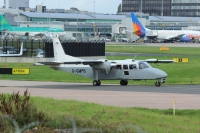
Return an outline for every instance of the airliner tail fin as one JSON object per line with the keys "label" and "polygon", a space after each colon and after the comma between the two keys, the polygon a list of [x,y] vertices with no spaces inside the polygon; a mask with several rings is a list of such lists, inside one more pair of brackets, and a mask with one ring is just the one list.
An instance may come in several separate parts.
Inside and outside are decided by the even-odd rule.
{"label": "airliner tail fin", "polygon": [[133,34],[135,34],[139,36],[140,37],[144,37],[146,33],[146,29],[145,28],[138,19],[134,13],[131,13],[132,20],[133,30]]}
{"label": "airliner tail fin", "polygon": [[0,17],[0,29],[3,30],[8,28],[12,26],[10,24],[5,17],[1,14]]}

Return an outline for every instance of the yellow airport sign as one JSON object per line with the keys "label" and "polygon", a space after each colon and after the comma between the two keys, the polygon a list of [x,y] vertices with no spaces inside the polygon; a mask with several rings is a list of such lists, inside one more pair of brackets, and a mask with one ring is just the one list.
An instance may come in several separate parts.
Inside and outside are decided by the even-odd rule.
{"label": "yellow airport sign", "polygon": [[168,46],[167,48],[165,44],[163,47],[160,47],[160,51],[168,51],[169,50]]}
{"label": "yellow airport sign", "polygon": [[181,62],[185,63],[189,62],[189,59],[187,58],[175,58],[171,59],[174,60],[176,62]]}
{"label": "yellow airport sign", "polygon": [[12,70],[12,74],[17,74],[15,75],[20,74],[18,75],[22,74],[20,75],[29,74],[30,74],[30,69],[28,68],[13,68]]}

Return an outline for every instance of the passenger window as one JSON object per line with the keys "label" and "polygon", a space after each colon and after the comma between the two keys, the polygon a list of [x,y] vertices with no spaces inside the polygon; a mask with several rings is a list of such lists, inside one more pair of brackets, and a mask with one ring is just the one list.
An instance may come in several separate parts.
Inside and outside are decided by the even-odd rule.
{"label": "passenger window", "polygon": [[124,71],[124,75],[129,75],[129,71]]}
{"label": "passenger window", "polygon": [[117,69],[121,69],[121,65],[117,65],[116,67]]}
{"label": "passenger window", "polygon": [[129,64],[129,69],[137,69],[137,68],[135,64],[131,64],[130,66]]}
{"label": "passenger window", "polygon": [[123,65],[123,69],[128,69],[128,65]]}

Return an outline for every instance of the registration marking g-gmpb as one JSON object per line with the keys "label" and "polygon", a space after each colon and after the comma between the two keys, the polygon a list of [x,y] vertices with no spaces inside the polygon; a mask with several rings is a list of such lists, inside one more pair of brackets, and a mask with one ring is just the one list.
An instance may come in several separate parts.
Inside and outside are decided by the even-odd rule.
{"label": "registration marking g-gmpb", "polygon": [[86,73],[86,70],[84,69],[72,69],[72,73]]}

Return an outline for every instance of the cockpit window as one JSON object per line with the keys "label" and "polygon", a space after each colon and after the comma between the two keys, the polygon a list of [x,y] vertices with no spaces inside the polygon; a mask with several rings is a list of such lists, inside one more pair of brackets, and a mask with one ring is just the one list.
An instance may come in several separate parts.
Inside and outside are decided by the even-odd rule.
{"label": "cockpit window", "polygon": [[130,64],[129,67],[129,69],[137,69],[136,65],[134,64]]}
{"label": "cockpit window", "polygon": [[144,62],[139,62],[139,69],[145,69],[151,67],[148,63]]}

